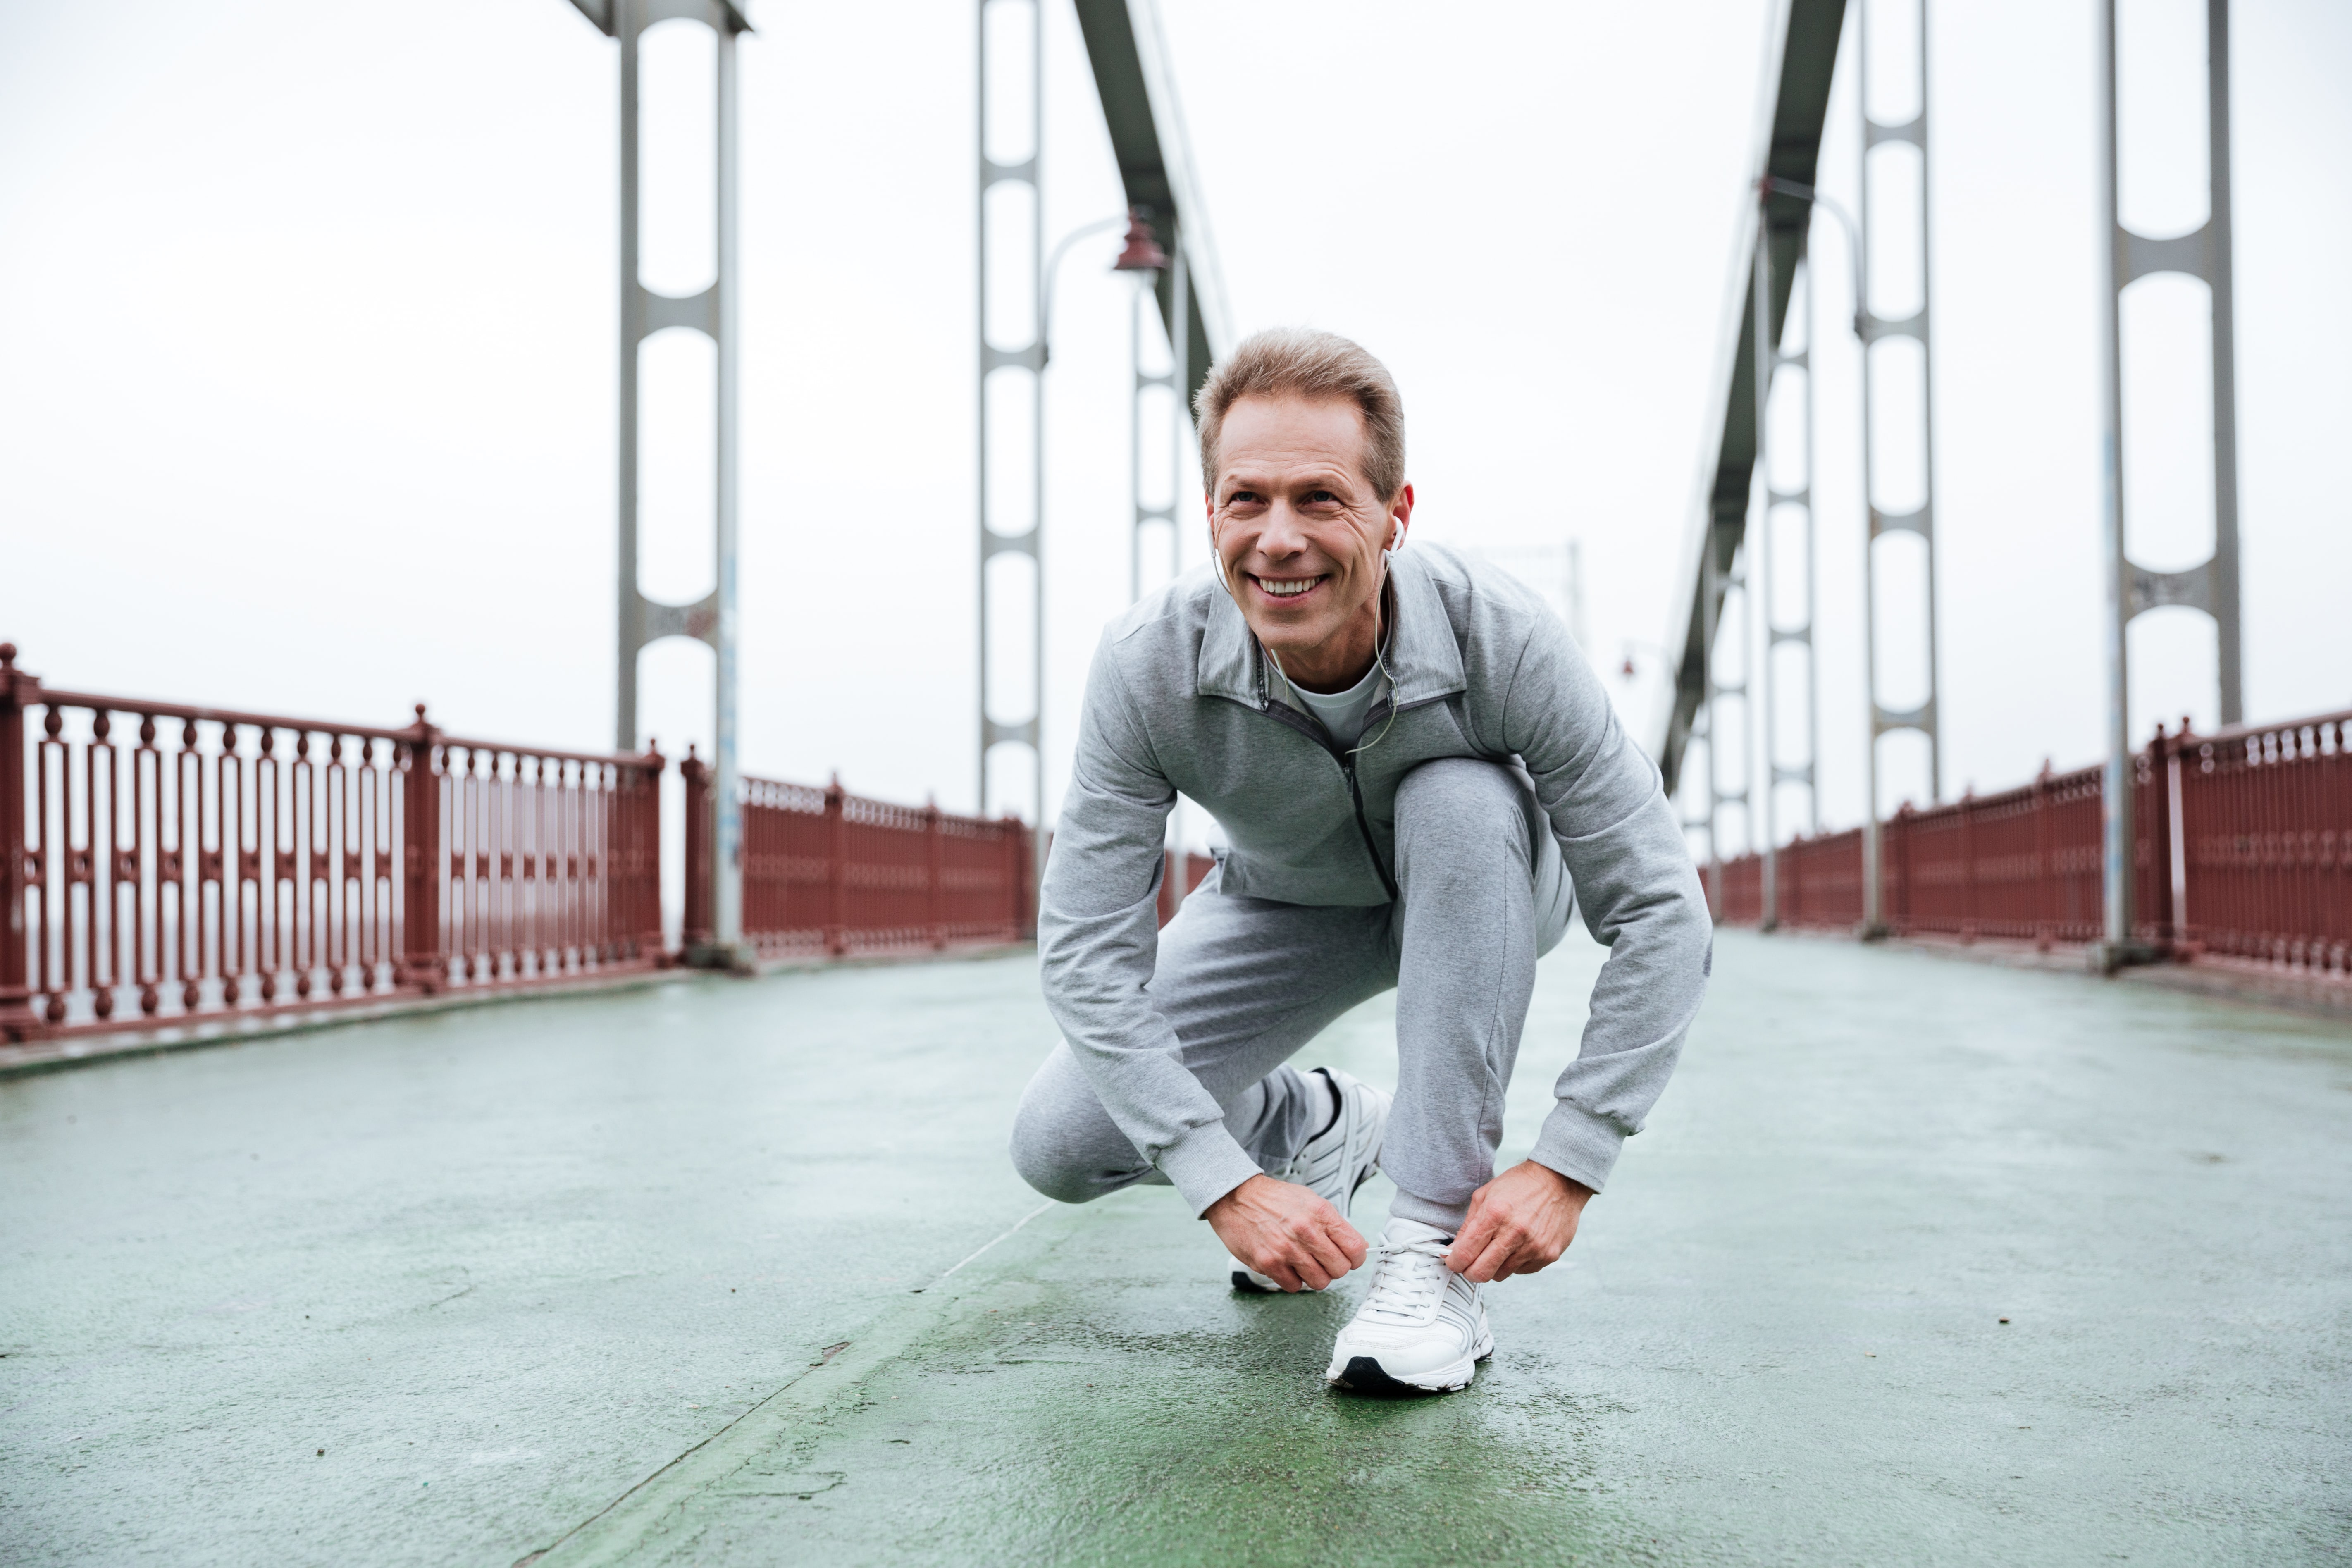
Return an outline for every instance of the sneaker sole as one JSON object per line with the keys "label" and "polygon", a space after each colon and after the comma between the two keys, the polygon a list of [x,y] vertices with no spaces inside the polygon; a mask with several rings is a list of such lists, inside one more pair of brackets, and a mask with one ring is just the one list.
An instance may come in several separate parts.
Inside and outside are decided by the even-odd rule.
{"label": "sneaker sole", "polygon": [[1465,1360],[1436,1370],[1402,1378],[1391,1376],[1375,1356],[1352,1357],[1344,1368],[1327,1373],[1327,1383],[1344,1391],[1370,1395],[1395,1397],[1457,1392],[1469,1386],[1475,1378],[1476,1363],[1492,1357],[1494,1347],[1490,1335]]}
{"label": "sneaker sole", "polygon": [[1466,1360],[1452,1366],[1406,1378],[1391,1377],[1375,1357],[1362,1356],[1352,1358],[1339,1374],[1327,1376],[1327,1382],[1342,1390],[1365,1395],[1395,1397],[1457,1392],[1467,1387],[1475,1376],[1475,1363]]}

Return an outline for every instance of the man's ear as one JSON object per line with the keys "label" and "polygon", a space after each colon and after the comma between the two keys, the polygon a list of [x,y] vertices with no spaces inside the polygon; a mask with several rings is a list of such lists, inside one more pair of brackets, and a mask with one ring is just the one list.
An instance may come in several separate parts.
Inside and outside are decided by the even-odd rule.
{"label": "man's ear", "polygon": [[1392,551],[1402,547],[1408,531],[1415,498],[1412,485],[1408,483],[1402,487],[1396,497],[1390,504],[1391,532],[1386,548]]}

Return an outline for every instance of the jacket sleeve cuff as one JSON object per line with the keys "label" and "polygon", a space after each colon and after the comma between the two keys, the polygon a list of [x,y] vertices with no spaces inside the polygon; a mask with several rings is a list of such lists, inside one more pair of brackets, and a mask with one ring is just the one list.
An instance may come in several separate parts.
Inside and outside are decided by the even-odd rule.
{"label": "jacket sleeve cuff", "polygon": [[1253,1176],[1263,1173],[1257,1163],[1246,1154],[1222,1122],[1193,1128],[1177,1142],[1162,1151],[1155,1163],[1198,1217],[1212,1205]]}
{"label": "jacket sleeve cuff", "polygon": [[1570,1101],[1560,1100],[1548,1117],[1529,1157],[1536,1163],[1600,1193],[1621,1152],[1625,1135],[1613,1121],[1594,1114]]}

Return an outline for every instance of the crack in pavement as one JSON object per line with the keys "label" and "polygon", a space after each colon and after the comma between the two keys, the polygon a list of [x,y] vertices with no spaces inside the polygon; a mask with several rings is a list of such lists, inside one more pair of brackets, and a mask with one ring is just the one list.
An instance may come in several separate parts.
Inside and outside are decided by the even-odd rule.
{"label": "crack in pavement", "polygon": [[[870,1321],[864,1328],[736,1417],[669,1460],[557,1540],[519,1560],[514,1568],[576,1568],[625,1562],[651,1539],[663,1533],[697,1495],[727,1489],[729,1480],[783,1447],[794,1427],[817,1416],[842,1395],[854,1394],[870,1373],[888,1364],[949,1316],[966,1295],[986,1289],[993,1278],[977,1270],[958,1289],[942,1289],[953,1275],[1015,1235],[1049,1209],[1063,1208],[1074,1222],[1087,1213],[1049,1202],[1031,1211],[999,1235]],[[797,1484],[777,1486],[772,1479],[754,1489],[805,1497],[814,1491]],[[1046,1231],[1040,1246],[1049,1249],[1067,1239],[1068,1225]]]}

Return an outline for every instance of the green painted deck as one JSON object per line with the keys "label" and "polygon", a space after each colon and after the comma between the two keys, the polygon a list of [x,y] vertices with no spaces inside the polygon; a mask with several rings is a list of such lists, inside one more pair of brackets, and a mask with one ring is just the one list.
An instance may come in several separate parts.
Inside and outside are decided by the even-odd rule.
{"label": "green painted deck", "polygon": [[[0,1083],[0,1561],[31,1563],[2275,1563],[2342,1560],[2352,1521],[2352,1030],[2136,987],[1811,940],[1724,935],[1715,990],[1679,1076],[1561,1268],[1492,1289],[1498,1352],[1468,1394],[1407,1404],[1330,1394],[1319,1380],[1328,1337],[1360,1285],[1325,1298],[1235,1298],[1213,1238],[1161,1188],[1044,1213],[1002,1154],[1012,1104],[1051,1038],[1028,957],[724,981],[412,1018]],[[1509,1132],[1523,1149],[1579,1025],[1596,952],[1573,945],[1545,962]],[[1375,1003],[1345,1020],[1317,1056],[1390,1081],[1390,1012]]]}

